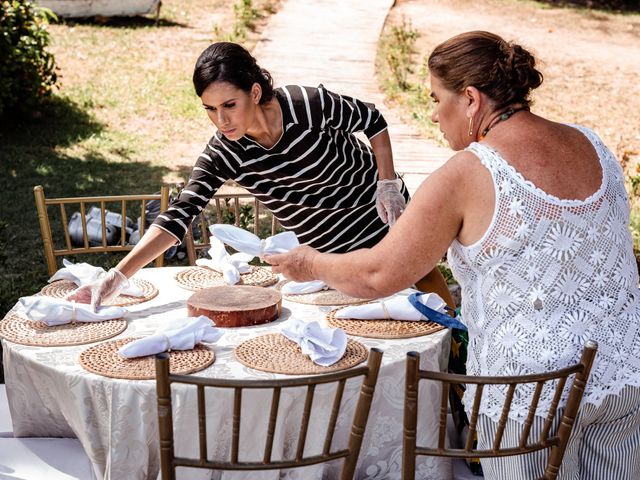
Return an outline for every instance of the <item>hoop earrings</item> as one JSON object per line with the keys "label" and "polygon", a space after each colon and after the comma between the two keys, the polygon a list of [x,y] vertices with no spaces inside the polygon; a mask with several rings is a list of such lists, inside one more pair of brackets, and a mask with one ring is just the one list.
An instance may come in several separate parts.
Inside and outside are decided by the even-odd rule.
{"label": "hoop earrings", "polygon": [[473,135],[473,116],[471,116],[469,120],[468,135],[471,136]]}

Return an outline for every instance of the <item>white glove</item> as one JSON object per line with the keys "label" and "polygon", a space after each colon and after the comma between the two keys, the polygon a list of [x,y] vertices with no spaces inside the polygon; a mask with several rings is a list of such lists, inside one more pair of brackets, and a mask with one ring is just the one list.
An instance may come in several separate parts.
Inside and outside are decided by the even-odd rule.
{"label": "white glove", "polygon": [[401,187],[401,179],[388,180],[386,179],[377,181],[376,198],[376,208],[379,216],[383,222],[393,226],[398,218],[404,211],[406,204],[405,199],[400,191]]}
{"label": "white glove", "polygon": [[129,279],[117,269],[111,268],[106,274],[102,276],[96,281],[78,288],[67,296],[66,300],[82,303],[90,303],[93,310],[96,311],[98,306],[116,297],[122,289],[129,287]]}

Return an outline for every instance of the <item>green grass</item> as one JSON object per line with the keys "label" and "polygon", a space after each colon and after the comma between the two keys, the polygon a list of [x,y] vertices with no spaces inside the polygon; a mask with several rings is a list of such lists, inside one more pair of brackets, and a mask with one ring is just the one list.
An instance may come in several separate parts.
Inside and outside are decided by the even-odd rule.
{"label": "green grass", "polygon": [[[7,172],[0,181],[0,202],[2,209],[0,240],[3,258],[0,267],[0,310],[3,316],[20,296],[37,292],[48,279],[33,196],[33,186],[42,184],[48,197],[66,196],[103,195],[157,191],[168,168],[144,162],[129,162],[115,159],[119,153],[113,151],[126,146],[135,154],[135,147],[117,134],[110,134],[105,127],[70,99],[54,98],[42,108],[44,119],[39,122],[17,122],[10,126],[4,123],[0,136],[3,147],[0,153],[0,163]],[[78,155],[68,153],[78,142],[83,144],[82,153]]]}
{"label": "green grass", "polygon": [[416,123],[425,137],[445,145],[438,128],[430,119],[433,109],[427,78],[426,59],[418,59],[413,46],[420,33],[412,27],[410,23],[403,20],[402,24],[386,26],[379,40],[376,59],[376,69],[378,73],[379,85],[388,99],[410,115]]}

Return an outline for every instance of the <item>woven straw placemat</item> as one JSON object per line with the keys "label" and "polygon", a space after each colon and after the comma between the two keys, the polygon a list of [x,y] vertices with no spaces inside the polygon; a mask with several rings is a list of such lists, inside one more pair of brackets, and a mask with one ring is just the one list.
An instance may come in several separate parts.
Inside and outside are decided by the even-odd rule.
{"label": "woven straw placemat", "polygon": [[348,334],[358,336],[372,338],[406,338],[426,335],[434,333],[446,328],[431,321],[402,321],[385,319],[375,320],[343,319],[335,318],[335,314],[339,309],[335,309],[327,314],[327,319],[328,325],[334,328],[341,328]]}
{"label": "woven straw placemat", "polygon": [[354,340],[348,339],[346,351],[342,359],[330,366],[325,367],[315,364],[308,356],[303,354],[297,344],[280,333],[273,333],[256,337],[246,341],[235,347],[234,353],[239,362],[248,367],[259,370],[274,373],[299,375],[327,373],[347,369],[359,364],[368,358],[368,350],[364,345]]}
{"label": "woven straw placemat", "polygon": [[[176,274],[175,279],[180,286],[186,289],[195,291],[210,287],[226,285],[222,274],[210,268],[196,266],[181,271]],[[266,287],[277,283],[277,276],[267,269],[261,267],[251,266],[251,271],[241,275],[239,285]]]}
{"label": "woven straw placemat", "polygon": [[[124,295],[120,295],[107,302],[103,303],[104,306],[117,306],[124,307],[148,301],[158,295],[158,289],[149,281],[133,278],[132,282],[143,291],[144,295],[139,297]],[[66,280],[60,280],[49,284],[42,288],[40,294],[56,298],[64,298],[70,293],[78,287],[72,281]]]}
{"label": "woven straw placemat", "polygon": [[[284,299],[290,301],[297,303],[318,305],[323,306],[354,305],[368,302],[371,299],[365,299],[352,297],[336,290],[329,289],[312,293],[302,294],[290,294],[282,293]],[[285,280],[277,284],[276,288],[281,291],[282,286],[288,282]]]}
{"label": "woven straw placemat", "polygon": [[[139,338],[124,338],[95,345],[82,352],[79,359],[82,367],[89,372],[112,378],[135,380],[146,380],[155,378],[155,355],[127,359],[119,354],[118,350],[124,345]],[[214,351],[198,343],[192,350],[177,350],[169,352],[170,374],[187,374],[197,372],[211,365],[215,359]]]}
{"label": "woven straw placemat", "polygon": [[109,320],[100,322],[72,323],[56,326],[49,326],[43,322],[35,322],[14,314],[9,314],[4,320],[0,321],[0,336],[11,342],[31,346],[44,346],[49,347],[78,345],[96,342],[111,338],[123,332],[127,327],[127,321],[123,319]]}

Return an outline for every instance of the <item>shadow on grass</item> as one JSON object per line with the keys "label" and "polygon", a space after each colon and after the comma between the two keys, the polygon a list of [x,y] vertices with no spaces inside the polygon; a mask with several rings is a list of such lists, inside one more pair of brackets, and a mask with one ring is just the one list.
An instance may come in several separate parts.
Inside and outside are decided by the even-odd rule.
{"label": "shadow on grass", "polygon": [[[47,197],[150,193],[158,191],[167,168],[136,162],[112,162],[98,152],[91,152],[81,159],[61,153],[57,147],[68,146],[89,136],[99,134],[104,128],[72,102],[57,98],[46,104],[42,109],[42,118],[36,122],[21,121],[8,126],[6,121],[0,130],[0,163],[3,171],[0,182],[0,312],[1,319],[20,296],[36,293],[46,282],[48,277],[37,218],[33,193],[33,186],[43,185]],[[115,256],[109,256],[111,263]]]}
{"label": "shadow on grass", "polygon": [[[39,111],[21,115],[17,112],[11,112],[0,118],[0,141],[8,148],[19,149],[14,154],[20,155],[25,154],[33,149],[51,148],[68,146],[92,135],[98,134],[103,130],[103,126],[97,122],[86,112],[82,106],[68,99],[56,96],[51,96],[41,105]],[[0,159],[4,161],[11,158],[4,148],[0,152]],[[37,118],[28,115],[37,113]]]}
{"label": "shadow on grass", "polygon": [[631,13],[640,13],[640,2],[637,0],[537,0],[538,2],[548,4],[559,7],[579,7],[610,12]]}
{"label": "shadow on grass", "polygon": [[131,29],[155,27],[173,27],[190,28],[185,24],[162,18],[156,19],[151,17],[139,16],[113,16],[109,17],[99,16],[92,17],[67,19],[62,20],[59,22],[69,26],[78,25],[86,25],[101,26],[113,28],[122,28]]}

